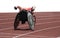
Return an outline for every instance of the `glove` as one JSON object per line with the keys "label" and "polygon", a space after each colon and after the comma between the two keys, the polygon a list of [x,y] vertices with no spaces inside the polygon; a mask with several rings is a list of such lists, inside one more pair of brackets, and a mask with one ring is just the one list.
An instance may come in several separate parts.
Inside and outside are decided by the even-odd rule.
{"label": "glove", "polygon": [[16,9],[18,8],[14,7],[15,10],[18,10]]}

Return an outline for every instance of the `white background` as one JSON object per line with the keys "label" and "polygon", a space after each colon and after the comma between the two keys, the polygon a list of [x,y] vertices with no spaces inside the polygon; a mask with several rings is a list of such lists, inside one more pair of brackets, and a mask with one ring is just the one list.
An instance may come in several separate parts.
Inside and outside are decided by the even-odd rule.
{"label": "white background", "polygon": [[36,10],[34,11],[39,12],[51,12],[60,11],[60,0],[0,0],[0,12],[18,12],[20,10],[14,10],[14,6],[20,6],[26,8],[24,7],[29,7],[36,6]]}

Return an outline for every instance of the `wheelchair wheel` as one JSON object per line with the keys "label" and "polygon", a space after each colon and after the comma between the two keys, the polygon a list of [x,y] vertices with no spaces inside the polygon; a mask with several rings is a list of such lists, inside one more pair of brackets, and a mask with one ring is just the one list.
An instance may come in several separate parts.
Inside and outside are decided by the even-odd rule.
{"label": "wheelchair wheel", "polygon": [[28,13],[28,23],[31,30],[34,30],[35,24],[33,15],[30,13]]}

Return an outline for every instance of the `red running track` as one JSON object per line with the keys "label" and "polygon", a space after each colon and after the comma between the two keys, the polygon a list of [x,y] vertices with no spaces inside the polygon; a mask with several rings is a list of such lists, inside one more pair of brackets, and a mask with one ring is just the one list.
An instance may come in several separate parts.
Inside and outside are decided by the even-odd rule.
{"label": "red running track", "polygon": [[[47,13],[49,12],[43,12],[45,13],[41,12],[39,13],[35,13],[36,17],[36,19],[35,30],[34,31],[28,30],[13,30],[13,24],[16,14],[17,13],[0,13],[0,38],[60,38],[60,12],[51,12]],[[19,24],[19,27],[17,28],[25,29],[29,28],[29,26],[26,22],[26,24],[22,25],[24,24]]]}

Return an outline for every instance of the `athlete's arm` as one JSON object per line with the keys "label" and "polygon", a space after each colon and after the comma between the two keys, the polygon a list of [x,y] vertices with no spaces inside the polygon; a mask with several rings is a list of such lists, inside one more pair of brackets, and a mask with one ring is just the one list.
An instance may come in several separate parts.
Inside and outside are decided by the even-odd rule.
{"label": "athlete's arm", "polygon": [[16,7],[20,10],[21,10],[23,9],[19,6]]}

